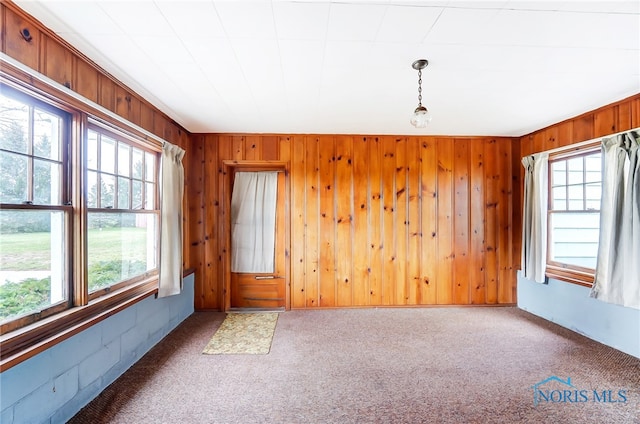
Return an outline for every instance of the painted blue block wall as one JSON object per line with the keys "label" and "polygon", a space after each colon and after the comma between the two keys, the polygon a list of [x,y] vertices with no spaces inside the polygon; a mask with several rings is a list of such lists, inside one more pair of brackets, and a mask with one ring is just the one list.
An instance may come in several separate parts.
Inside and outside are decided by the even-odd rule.
{"label": "painted blue block wall", "polygon": [[589,338],[634,356],[640,358],[640,310],[607,303],[589,297],[590,289],[585,287],[552,279],[546,284],[540,284],[524,278],[518,272],[517,301],[518,307],[524,310],[584,335]]}
{"label": "painted blue block wall", "polygon": [[184,289],[181,294],[159,299],[151,296],[39,354],[15,366],[0,374],[0,424],[55,423],[64,423],[74,415],[137,361],[165,336],[194,311],[194,274],[184,278]]}

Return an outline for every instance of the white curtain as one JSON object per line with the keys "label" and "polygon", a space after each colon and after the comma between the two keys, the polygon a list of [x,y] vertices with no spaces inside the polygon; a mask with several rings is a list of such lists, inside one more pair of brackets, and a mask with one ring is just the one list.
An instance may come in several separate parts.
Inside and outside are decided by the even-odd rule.
{"label": "white curtain", "polygon": [[547,216],[548,194],[548,152],[522,158],[522,162],[525,169],[524,202],[523,209],[523,229],[521,263],[522,273],[525,278],[541,283],[546,282],[545,273],[547,253]]}
{"label": "white curtain", "polygon": [[640,140],[640,134],[634,131],[603,139],[603,175],[600,220],[600,235],[595,279],[590,296],[607,302],[640,309],[640,161],[638,152]]}
{"label": "white curtain", "polygon": [[182,288],[182,284],[183,214],[184,171],[182,161],[185,151],[179,147],[165,142],[162,150],[161,161],[160,193],[161,209],[160,260],[158,297],[162,297],[179,294]]}
{"label": "white curtain", "polygon": [[277,172],[238,172],[235,176],[231,204],[231,225],[232,237],[231,272],[268,273],[274,272],[275,236],[277,185]]}

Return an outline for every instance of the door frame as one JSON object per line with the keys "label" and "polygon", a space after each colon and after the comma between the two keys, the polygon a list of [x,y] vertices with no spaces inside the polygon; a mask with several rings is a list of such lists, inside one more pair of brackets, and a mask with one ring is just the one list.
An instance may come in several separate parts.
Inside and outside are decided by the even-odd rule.
{"label": "door frame", "polygon": [[222,257],[222,309],[224,313],[230,309],[231,301],[231,216],[232,176],[234,172],[243,171],[247,172],[272,171],[284,172],[285,178],[285,197],[284,202],[285,240],[284,244],[285,310],[290,310],[290,201],[289,162],[268,160],[264,161],[236,160],[223,160],[222,216],[221,220],[223,244],[221,253]]}

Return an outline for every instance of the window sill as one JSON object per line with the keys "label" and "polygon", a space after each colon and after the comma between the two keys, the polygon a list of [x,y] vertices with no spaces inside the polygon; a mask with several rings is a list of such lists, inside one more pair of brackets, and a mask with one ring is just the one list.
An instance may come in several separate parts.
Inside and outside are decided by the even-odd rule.
{"label": "window sill", "polygon": [[138,302],[157,293],[158,280],[156,276],[119,290],[91,302],[85,306],[73,308],[35,323],[0,336],[0,373],[34,356]]}
{"label": "window sill", "polygon": [[547,265],[545,273],[546,277],[587,287],[592,287],[594,280],[594,274],[589,272],[580,271],[552,265]]}

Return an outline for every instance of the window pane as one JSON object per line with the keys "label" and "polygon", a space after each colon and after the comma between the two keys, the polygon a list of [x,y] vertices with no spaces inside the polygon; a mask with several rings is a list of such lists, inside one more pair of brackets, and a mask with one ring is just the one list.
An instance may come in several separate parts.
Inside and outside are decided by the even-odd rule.
{"label": "window pane", "polygon": [[130,148],[127,144],[119,143],[118,146],[118,174],[124,176],[130,176]]}
{"label": "window pane", "polygon": [[61,179],[60,175],[61,171],[61,164],[40,160],[34,160],[34,197],[33,202],[36,204],[41,204],[49,205],[53,204],[57,205],[61,204],[61,191],[60,183]]}
{"label": "window pane", "polygon": [[115,183],[115,177],[111,175],[100,174],[101,185],[100,188],[101,191],[100,196],[100,203],[99,207],[104,208],[111,208],[115,207],[114,201]]}
{"label": "window pane", "polygon": [[599,230],[599,213],[559,213],[557,214],[551,213],[549,225],[551,226],[550,239],[550,257],[553,261],[595,269],[598,244]]}
{"label": "window pane", "polygon": [[564,160],[559,162],[552,162],[551,165],[552,173],[551,177],[553,178],[551,182],[552,186],[562,185],[566,185],[566,164]]}
{"label": "window pane", "polygon": [[118,202],[117,209],[129,209],[130,207],[129,203],[130,199],[130,189],[129,184],[130,180],[128,178],[118,177]]}
{"label": "window pane", "polygon": [[0,186],[0,203],[11,203],[18,204],[28,200],[27,178],[28,172],[27,170],[28,160],[26,156],[19,155],[6,152],[0,151],[0,177],[2,180]]}
{"label": "window pane", "polygon": [[25,314],[37,312],[56,303],[66,300],[68,296],[64,279],[66,255],[64,241],[64,211],[42,211],[10,210],[0,210],[0,293],[0,320],[13,319]]}
{"label": "window pane", "polygon": [[568,172],[568,184],[582,184],[584,178],[583,171],[584,173],[583,164],[583,158],[581,157],[571,159],[567,160]]}
{"label": "window pane", "polygon": [[584,210],[584,201],[583,203],[584,196],[584,185],[579,185],[575,186],[568,186],[569,208],[571,210]]}
{"label": "window pane", "polygon": [[40,157],[46,158],[58,161],[61,160],[60,153],[61,119],[57,116],[51,114],[36,108],[34,111],[34,155]]}
{"label": "window pane", "polygon": [[142,192],[142,182],[140,181],[133,180],[132,183],[132,209],[141,209],[143,205],[142,200],[143,199]]}
{"label": "window pane", "polygon": [[101,138],[100,163],[100,169],[102,172],[115,173],[115,148],[116,144],[115,140],[109,138],[103,135]]}
{"label": "window pane", "polygon": [[5,149],[15,152],[24,153],[28,153],[28,133],[29,109],[27,105],[4,96],[0,94],[0,130],[0,149]]}
{"label": "window pane", "polygon": [[554,187],[552,190],[553,197],[551,206],[553,210],[566,210],[567,205],[566,204],[566,186],[559,187]]}
{"label": "window pane", "polygon": [[155,184],[151,183],[146,183],[145,194],[145,209],[146,209],[150,210],[155,209],[155,201],[154,203],[155,195]]}
{"label": "window pane", "polygon": [[145,152],[145,180],[150,181],[155,181],[155,162],[156,156],[148,152]]}
{"label": "window pane", "polygon": [[88,195],[87,202],[87,207],[92,208],[98,208],[98,196],[97,177],[97,173],[93,171],[88,171],[88,178],[87,185],[88,183],[87,191]]}
{"label": "window pane", "polygon": [[142,168],[143,164],[142,163],[143,153],[140,149],[132,148],[132,178],[142,179]]}
{"label": "window pane", "polygon": [[602,179],[602,169],[601,154],[600,153],[596,154],[590,155],[585,158],[586,170],[586,182],[600,182]]}
{"label": "window pane", "polygon": [[87,169],[98,170],[98,136],[96,132],[90,130],[88,131],[87,150]]}
{"label": "window pane", "polygon": [[586,208],[591,209],[600,210],[601,194],[601,183],[595,183],[593,184],[586,184]]}
{"label": "window pane", "polygon": [[152,214],[120,213],[88,213],[88,266],[89,292],[95,291],[142,274],[157,267],[156,260],[156,215]]}

